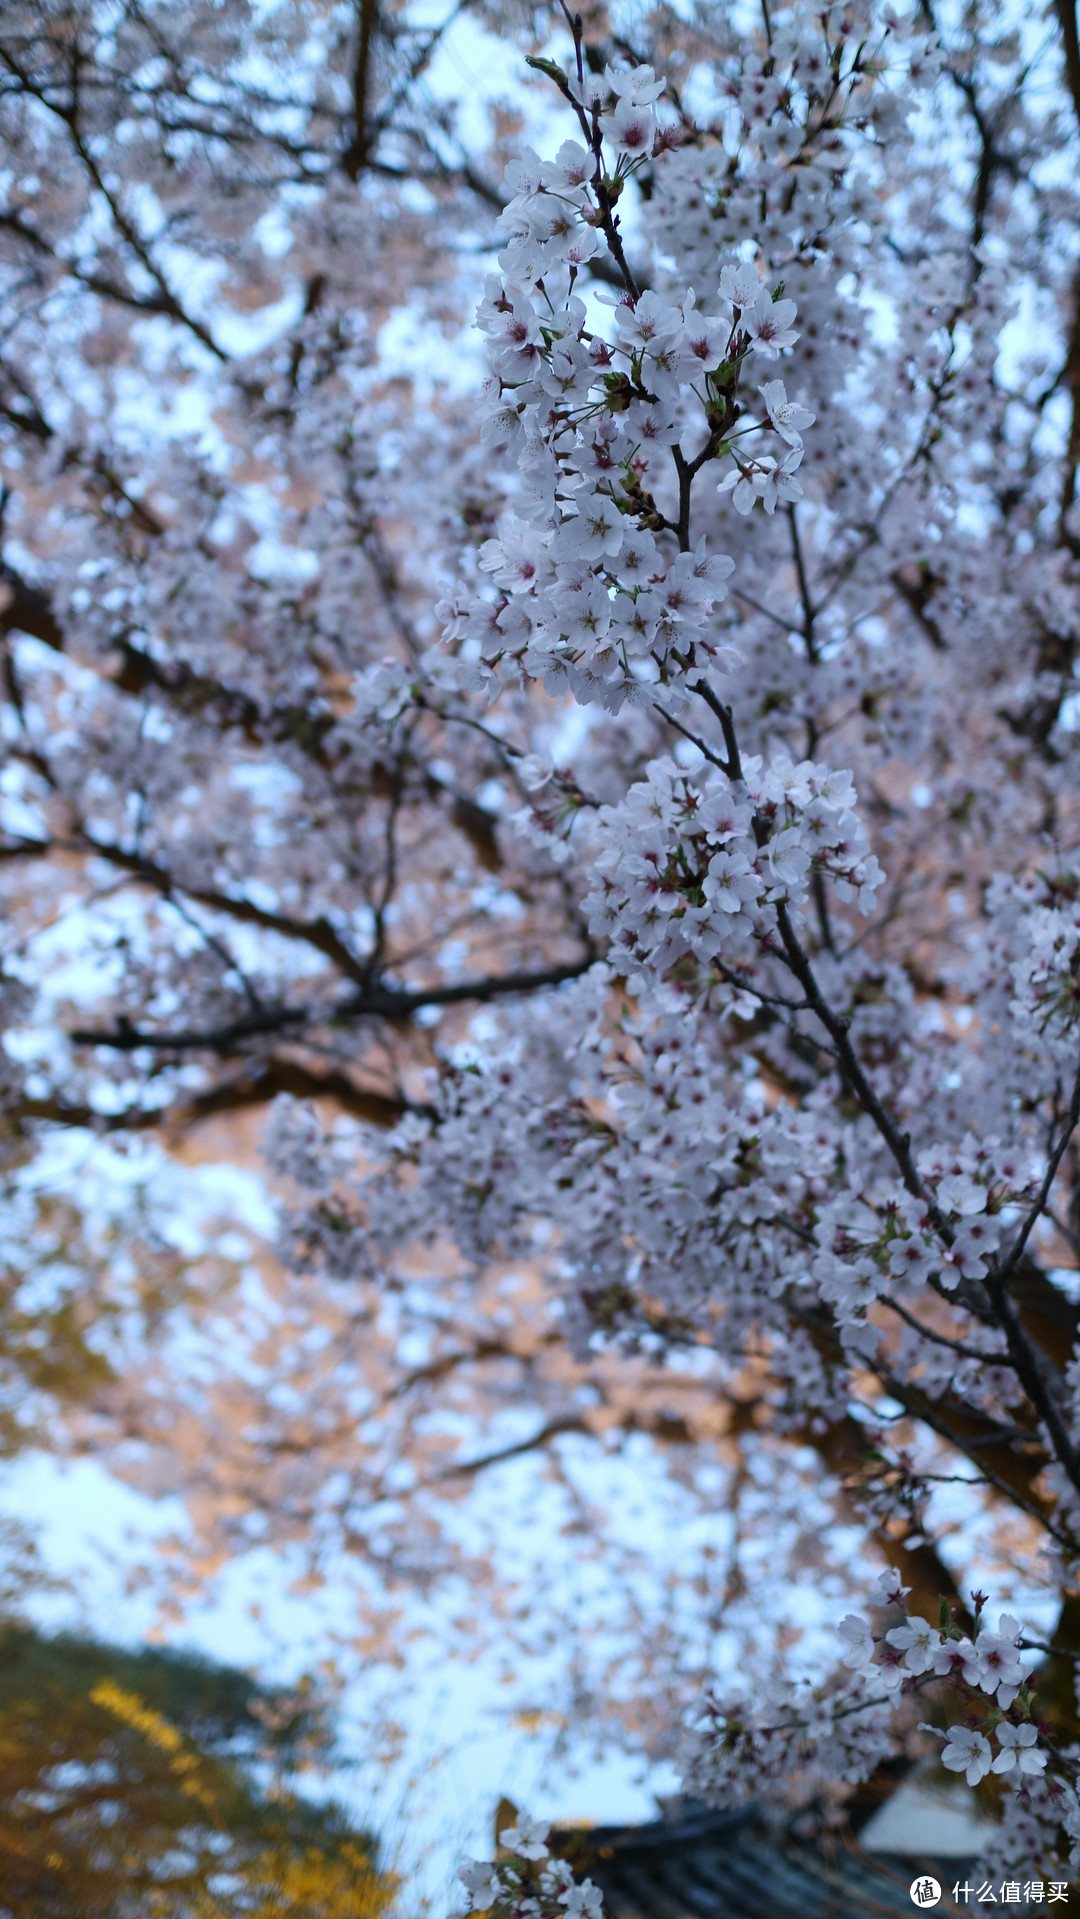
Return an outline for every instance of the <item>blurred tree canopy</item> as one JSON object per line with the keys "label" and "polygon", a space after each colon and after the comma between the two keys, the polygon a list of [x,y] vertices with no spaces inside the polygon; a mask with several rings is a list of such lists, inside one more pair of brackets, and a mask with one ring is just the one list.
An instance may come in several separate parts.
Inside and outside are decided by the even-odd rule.
{"label": "blurred tree canopy", "polygon": [[280,1919],[376,1919],[390,1904],[394,1882],[378,1865],[373,1842],[332,1803],[315,1804],[288,1787],[289,1774],[326,1752],[325,1734],[304,1691],[288,1696],[255,1686],[243,1672],[171,1650],[125,1651],[73,1636],[46,1637],[26,1624],[11,1623],[0,1631],[0,1914],[3,1919]]}

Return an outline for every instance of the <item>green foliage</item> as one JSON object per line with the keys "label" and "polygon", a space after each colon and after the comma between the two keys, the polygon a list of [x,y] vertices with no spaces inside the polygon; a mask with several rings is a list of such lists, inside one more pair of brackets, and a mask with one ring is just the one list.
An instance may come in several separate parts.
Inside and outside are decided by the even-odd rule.
{"label": "green foliage", "polygon": [[286,1771],[325,1748],[325,1736],[305,1694],[289,1697],[258,1688],[241,1672],[170,1651],[125,1652],[70,1636],[48,1638],[21,1624],[0,1631],[0,1919],[302,1919],[375,1919],[388,1908],[394,1883],[377,1868],[372,1842],[335,1807],[315,1804],[286,1788]]}

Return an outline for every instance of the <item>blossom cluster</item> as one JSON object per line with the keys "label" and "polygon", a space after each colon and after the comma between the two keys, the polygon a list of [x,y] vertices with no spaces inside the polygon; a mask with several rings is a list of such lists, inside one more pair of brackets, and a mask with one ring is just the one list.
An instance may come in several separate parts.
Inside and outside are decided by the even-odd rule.
{"label": "blossom cluster", "polygon": [[748,1794],[748,1770],[756,1782],[763,1772],[800,1796],[837,1781],[858,1783],[890,1748],[892,1714],[903,1694],[930,1688],[960,1696],[964,1717],[944,1728],[921,1727],[942,1741],[941,1764],[975,1786],[989,1773],[1009,1779],[1018,1794],[1021,1815],[1029,1810],[1031,1788],[1049,1786],[1057,1800],[1056,1819],[1077,1806],[1070,1783],[1047,1774],[1049,1729],[1036,1721],[1030,1680],[1035,1665],[1016,1617],[1002,1613],[995,1630],[982,1622],[986,1595],[973,1595],[974,1632],[948,1621],[944,1607],[941,1628],[902,1610],[908,1591],[892,1568],[878,1577],[875,1596],[880,1607],[903,1613],[899,1623],[877,1631],[867,1618],[853,1614],[840,1619],[841,1663],[855,1679],[834,1678],[819,1686],[776,1683],[757,1698],[751,1712],[743,1703],[710,1701],[690,1759],[694,1786],[714,1803],[734,1803]]}
{"label": "blossom cluster", "polygon": [[727,61],[720,89],[726,139],[722,146],[691,143],[669,156],[661,182],[657,224],[664,242],[698,273],[719,244],[735,245],[749,235],[784,252],[825,253],[827,239],[834,243],[883,134],[891,151],[904,140],[906,111],[941,71],[943,51],[935,38],[919,31],[921,16],[880,15],[860,6],[814,14],[796,6],[774,23],[767,48],[748,47]]}
{"label": "blossom cluster", "polygon": [[500,1845],[514,1856],[513,1860],[499,1860],[494,1863],[467,1860],[458,1871],[469,1898],[468,1910],[493,1913],[495,1919],[602,1919],[603,1903],[599,1890],[588,1878],[578,1883],[566,1862],[551,1856],[547,1844],[549,1825],[519,1814],[514,1825],[499,1832]]}
{"label": "blossom cluster", "polygon": [[856,896],[862,912],[870,912],[883,875],[854,810],[857,800],[850,773],[807,761],[747,759],[738,780],[700,759],[692,769],[666,757],[648,765],[645,780],[631,787],[621,805],[599,809],[593,883],[584,903],[592,933],[610,939],[613,961],[636,978],[663,975],[689,953],[705,965],[742,959],[774,934],[778,904],[797,914],[807,901],[813,871],[830,877],[842,898]]}
{"label": "blossom cluster", "polygon": [[[1022,1628],[1013,1616],[1002,1614],[996,1632],[981,1624],[973,1639],[956,1627],[943,1631],[931,1626],[925,1619],[905,1615],[902,1624],[888,1629],[883,1636],[876,1635],[869,1621],[859,1615],[849,1615],[840,1622],[839,1633],[846,1646],[843,1664],[898,1696],[908,1680],[928,1675],[961,1680],[968,1689],[988,1694],[1005,1713],[1025,1689],[1036,1662],[1021,1648]],[[900,1605],[909,1590],[900,1586],[892,1573],[882,1575],[883,1598]],[[1022,1769],[1032,1773],[1045,1769],[1045,1757],[1039,1754]],[[995,1770],[1009,1771],[1015,1762],[1005,1757]],[[982,1604],[976,1604],[976,1614],[981,1616]]]}
{"label": "blossom cluster", "polygon": [[1011,1097],[1050,1093],[1062,1076],[1074,1073],[1080,1012],[1080,864],[1074,851],[1053,849],[1035,870],[1011,874],[996,873],[985,888],[985,928],[960,979],[972,1006],[978,1009],[980,1036],[988,1047],[994,1043]]}
{"label": "blossom cluster", "polygon": [[[972,1604],[975,1626],[972,1632],[948,1620],[944,1604],[940,1629],[921,1617],[904,1614],[900,1623],[876,1634],[866,1618],[851,1614],[840,1622],[840,1636],[846,1644],[842,1662],[874,1690],[879,1689],[895,1703],[903,1692],[935,1684],[960,1696],[964,1717],[943,1728],[924,1724],[921,1729],[942,1740],[941,1762],[946,1770],[963,1775],[969,1787],[978,1785],[989,1773],[1011,1780],[1022,1821],[1031,1814],[1031,1786],[1047,1787],[1054,1803],[1052,1816],[1074,1840],[1079,1832],[1075,1786],[1058,1772],[1046,1779],[1051,1728],[1037,1722],[1031,1679],[1036,1661],[1024,1643],[1020,1622],[1010,1614],[1001,1614],[996,1630],[982,1623],[986,1595],[974,1594]],[[883,1604],[902,1608],[908,1592],[893,1571],[882,1575],[878,1587]]]}
{"label": "blossom cluster", "polygon": [[954,1290],[961,1279],[982,1279],[999,1244],[1013,1209],[1031,1192],[1032,1172],[1025,1158],[993,1136],[981,1141],[968,1134],[957,1149],[936,1145],[921,1152],[917,1162],[926,1200],[906,1198],[898,1205],[898,1233],[888,1244],[890,1272],[919,1285],[934,1275],[947,1290]]}
{"label": "blossom cluster", "polygon": [[1015,992],[1010,1009],[1018,1022],[1045,1044],[1057,1049],[1073,1040],[1080,1015],[1080,902],[1073,900],[1058,906],[1037,906],[1024,918],[1025,952],[1013,962],[1011,969]]}
{"label": "blossom cluster", "polygon": [[[740,374],[751,358],[768,363],[796,341],[795,304],[745,263],[723,265],[712,300],[701,306],[693,288],[639,291],[624,257],[615,207],[631,174],[665,144],[655,125],[655,102],[663,87],[650,68],[608,68],[602,78],[560,79],[589,144],[567,141],[550,163],[528,150],[507,175],[514,192],[501,218],[512,234],[476,316],[488,351],[486,444],[510,450],[519,471],[513,512],[479,554],[498,597],[460,592],[439,607],[447,642],[460,649],[466,673],[481,661],[494,687],[505,673],[520,673],[616,711],[625,700],[680,699],[676,684],[688,661],[700,658],[723,670],[737,659],[710,631],[711,608],[724,597],[733,561],[688,543],[687,482],[707,459],[732,461],[720,485],[743,515],[759,500],[767,513],[802,497],[796,475],[813,415],[777,378],[759,381],[752,411],[737,396]],[[574,283],[603,236],[625,282],[609,335],[599,331]],[[758,450],[769,435],[779,442],[779,456]]]}
{"label": "blossom cluster", "polygon": [[[865,1309],[881,1296],[934,1284],[952,1293],[962,1280],[983,1280],[1019,1204],[1031,1194],[1032,1171],[1025,1159],[993,1137],[980,1141],[969,1133],[957,1149],[937,1145],[922,1150],[916,1159],[921,1191],[912,1194],[898,1180],[883,1181],[880,1192],[839,1193],[819,1209],[816,1232],[819,1248],[811,1268],[820,1295],[832,1305],[846,1345],[856,1352],[873,1353],[879,1336],[865,1324]],[[985,1333],[982,1350],[991,1350],[996,1333]]]}
{"label": "blossom cluster", "polygon": [[685,1745],[681,1768],[686,1789],[709,1804],[726,1807],[748,1803],[774,1791],[798,1802],[865,1779],[893,1749],[889,1702],[864,1698],[861,1688],[834,1682],[793,1686],[779,1679],[757,1687],[752,1708],[744,1698],[710,1694],[705,1700],[699,1724]]}

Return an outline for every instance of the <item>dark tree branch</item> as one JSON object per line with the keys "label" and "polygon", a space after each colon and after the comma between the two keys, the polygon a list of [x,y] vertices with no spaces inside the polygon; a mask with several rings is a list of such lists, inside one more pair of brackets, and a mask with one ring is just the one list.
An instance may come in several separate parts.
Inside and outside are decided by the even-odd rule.
{"label": "dark tree branch", "polygon": [[356,184],[366,165],[370,144],[369,103],[373,41],[378,18],[378,0],[359,0],[358,43],[353,69],[352,95],[353,109],[353,136],[341,162],[349,180]]}
{"label": "dark tree branch", "polygon": [[1076,0],[1054,0],[1054,7],[1061,29],[1066,83],[1080,130],[1080,28],[1078,24]]}
{"label": "dark tree branch", "polygon": [[927,1326],[894,1297],[885,1295],[880,1302],[896,1314],[924,1339],[949,1350],[961,1357],[991,1366],[1015,1367],[1015,1362],[1008,1352],[999,1353],[976,1350],[968,1347],[964,1342],[942,1334]]}
{"label": "dark tree branch", "polygon": [[138,1028],[122,1019],[113,1029],[76,1029],[68,1035],[73,1044],[96,1046],[127,1053],[147,1049],[162,1054],[203,1051],[227,1058],[241,1051],[248,1041],[283,1033],[294,1035],[325,1025],[338,1027],[371,1017],[393,1023],[411,1018],[419,1010],[456,1004],[485,1003],[560,985],[582,976],[596,958],[591,951],[580,959],[547,968],[479,979],[452,985],[411,990],[375,984],[328,1007],[283,1006],[241,1016],[234,1021],[201,1030],[157,1031]]}
{"label": "dark tree branch", "polygon": [[431,1115],[429,1108],[355,1083],[343,1070],[315,1071],[294,1060],[273,1057],[210,1088],[206,1092],[157,1107],[135,1106],[112,1113],[58,1096],[43,1098],[26,1097],[8,1110],[20,1126],[46,1124],[108,1133],[157,1130],[176,1135],[204,1120],[268,1104],[281,1095],[307,1100],[329,1100],[363,1121],[382,1127],[394,1126],[408,1110]]}

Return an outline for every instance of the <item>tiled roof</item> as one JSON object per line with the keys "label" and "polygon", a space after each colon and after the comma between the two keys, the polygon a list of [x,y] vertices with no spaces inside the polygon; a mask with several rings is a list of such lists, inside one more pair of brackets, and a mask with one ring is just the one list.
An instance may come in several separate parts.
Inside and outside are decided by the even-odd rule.
{"label": "tiled roof", "polygon": [[957,1878],[957,1862],[912,1859],[876,1860],[862,1852],[852,1837],[834,1839],[828,1847],[794,1838],[782,1828],[773,1828],[756,1810],[722,1813],[688,1806],[672,1817],[639,1827],[603,1827],[555,1836],[555,1846],[602,1889],[610,1919],[900,1919],[909,1919],[916,1910],[908,1893],[913,1879],[924,1867],[940,1880],[944,1894],[934,1916],[955,1912],[948,1890]]}

